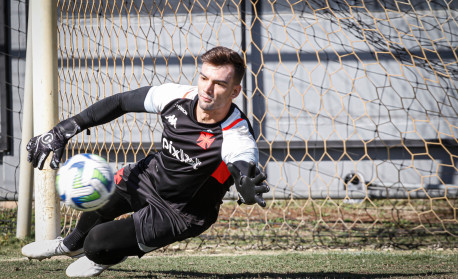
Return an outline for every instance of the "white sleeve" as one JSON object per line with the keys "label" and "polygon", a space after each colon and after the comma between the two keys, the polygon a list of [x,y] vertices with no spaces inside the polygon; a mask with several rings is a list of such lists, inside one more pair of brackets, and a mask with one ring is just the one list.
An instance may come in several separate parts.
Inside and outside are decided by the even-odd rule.
{"label": "white sleeve", "polygon": [[226,164],[238,161],[242,161],[258,163],[259,157],[257,145],[253,136],[250,132],[247,120],[241,118],[240,112],[237,110],[222,124],[223,132],[222,159]]}
{"label": "white sleeve", "polygon": [[144,102],[144,106],[147,112],[154,113],[160,113],[167,104],[173,100],[183,98],[193,98],[197,93],[197,87],[195,86],[183,85],[171,83],[167,83],[159,86],[154,86],[150,88],[148,92]]}

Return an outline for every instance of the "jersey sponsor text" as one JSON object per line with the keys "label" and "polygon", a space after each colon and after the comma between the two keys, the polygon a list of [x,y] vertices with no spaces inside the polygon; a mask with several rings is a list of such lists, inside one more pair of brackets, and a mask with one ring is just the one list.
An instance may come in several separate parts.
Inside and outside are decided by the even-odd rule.
{"label": "jersey sponsor text", "polygon": [[178,149],[173,146],[173,141],[169,141],[164,136],[163,141],[163,147],[162,145],[163,150],[167,150],[171,155],[181,162],[183,162],[192,166],[194,170],[195,169],[198,169],[199,165],[203,164],[202,163],[198,158],[192,158],[181,149]]}
{"label": "jersey sponsor text", "polygon": [[183,114],[188,115],[188,112],[179,104],[175,104],[176,108],[182,112]]}

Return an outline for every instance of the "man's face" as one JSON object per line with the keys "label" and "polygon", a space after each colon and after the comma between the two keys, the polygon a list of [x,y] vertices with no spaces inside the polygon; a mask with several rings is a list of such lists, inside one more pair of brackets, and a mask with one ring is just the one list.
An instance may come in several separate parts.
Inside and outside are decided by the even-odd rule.
{"label": "man's face", "polygon": [[203,63],[202,65],[198,83],[199,107],[205,111],[212,111],[230,107],[232,100],[240,94],[241,86],[234,83],[234,67],[231,65],[216,66],[208,63]]}

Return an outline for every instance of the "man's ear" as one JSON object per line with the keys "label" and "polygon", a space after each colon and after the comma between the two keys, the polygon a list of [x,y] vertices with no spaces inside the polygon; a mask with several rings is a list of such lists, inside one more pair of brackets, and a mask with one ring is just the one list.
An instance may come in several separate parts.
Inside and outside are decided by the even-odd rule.
{"label": "man's ear", "polygon": [[232,99],[235,99],[240,94],[241,90],[241,85],[236,85],[233,90],[232,95]]}

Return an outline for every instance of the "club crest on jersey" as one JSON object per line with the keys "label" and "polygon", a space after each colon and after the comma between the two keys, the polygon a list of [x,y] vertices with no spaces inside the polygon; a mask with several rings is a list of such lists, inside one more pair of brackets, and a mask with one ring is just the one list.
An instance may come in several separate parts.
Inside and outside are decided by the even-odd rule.
{"label": "club crest on jersey", "polygon": [[174,115],[168,115],[170,116],[165,116],[165,117],[170,124],[176,129],[177,117]]}
{"label": "club crest on jersey", "polygon": [[210,133],[205,132],[201,132],[201,133],[198,139],[197,140],[197,145],[204,149],[205,150],[209,148],[214,141],[215,139],[214,135]]}

